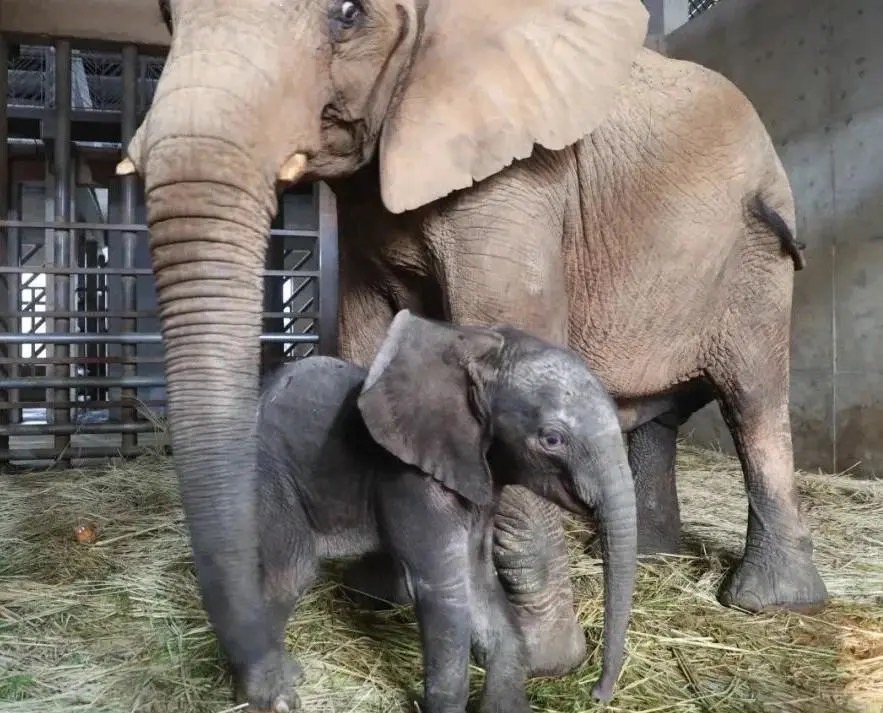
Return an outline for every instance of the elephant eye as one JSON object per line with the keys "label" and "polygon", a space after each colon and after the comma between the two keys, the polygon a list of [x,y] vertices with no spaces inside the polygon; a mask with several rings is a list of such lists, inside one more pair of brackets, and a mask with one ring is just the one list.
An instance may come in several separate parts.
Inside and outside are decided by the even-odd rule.
{"label": "elephant eye", "polygon": [[565,444],[565,437],[561,432],[553,428],[541,428],[538,435],[540,444],[546,449],[555,450],[562,448]]}
{"label": "elephant eye", "polygon": [[341,2],[335,2],[332,14],[332,19],[337,23],[344,28],[351,28],[362,15],[364,11],[360,3],[355,0],[344,0]]}

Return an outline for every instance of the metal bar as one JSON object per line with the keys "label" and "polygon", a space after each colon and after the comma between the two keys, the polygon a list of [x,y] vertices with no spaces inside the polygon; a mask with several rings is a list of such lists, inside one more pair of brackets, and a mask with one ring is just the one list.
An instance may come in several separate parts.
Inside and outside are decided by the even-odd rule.
{"label": "metal bar", "polygon": [[[47,333],[45,334],[0,334],[0,343],[27,344],[80,344],[103,343],[133,344],[148,343],[161,343],[161,334],[93,334],[71,333],[65,334]],[[260,338],[261,342],[295,342],[310,343],[318,341],[318,337],[314,335],[276,334],[262,334]],[[68,361],[71,357],[65,357]]]}
{"label": "metal bar", "polygon": [[[39,265],[12,267],[4,266],[0,267],[0,274],[28,274],[32,273],[50,275],[89,275],[93,274],[116,275],[136,275],[151,276],[153,271],[149,268],[112,268],[108,267],[94,268],[68,267],[62,268]],[[314,278],[320,277],[319,271],[309,271],[293,272],[285,270],[264,270],[264,277],[291,277]]]}
{"label": "metal bar", "polygon": [[303,266],[310,258],[312,254],[311,252],[307,252],[295,265],[290,268],[291,271],[296,272],[300,270]]}
{"label": "metal bar", "polygon": [[[38,253],[44,246],[39,243],[34,245],[32,249],[25,254],[22,258],[19,264],[22,265],[27,265],[32,257]],[[12,225],[13,229],[19,230],[18,228]]]}
{"label": "metal bar", "polygon": [[[157,311],[136,311],[132,312],[92,310],[72,311],[61,313],[56,313],[51,311],[39,312],[39,314],[51,317],[52,316],[72,318],[109,318],[113,317],[122,318],[157,317]],[[0,319],[15,317],[34,317],[34,311],[20,310],[14,312],[4,311],[0,311]]]}
{"label": "metal bar", "polygon": [[[54,216],[56,223],[70,223],[71,156],[70,128],[72,69],[71,62],[71,45],[69,40],[55,40],[55,114],[56,134],[54,152],[55,195]],[[54,227],[54,265],[68,269],[71,265],[71,250],[69,229],[65,227]],[[56,273],[54,279],[54,309],[61,312],[69,311],[70,295],[70,274]],[[66,402],[69,398],[64,377],[69,377],[69,367],[56,366],[54,370],[60,386],[53,396],[54,400]],[[53,412],[53,423],[61,425],[69,423],[70,411],[65,408],[55,408]],[[55,435],[55,449],[62,454],[70,444],[69,435]],[[70,331],[69,319],[57,318],[53,322],[55,331],[61,333]],[[57,342],[54,356],[61,358],[67,357],[70,351],[68,342]]]}
{"label": "metal bar", "polygon": [[131,230],[139,232],[148,232],[148,226],[141,224],[123,224],[76,222],[65,220],[41,221],[5,220],[0,222],[0,226],[16,227],[22,229],[55,229],[78,230],[109,231],[117,232],[127,230]]}
{"label": "metal bar", "polygon": [[[291,297],[285,302],[284,306],[287,307],[293,304],[295,300],[306,287],[311,284],[309,279],[304,279],[302,282],[293,288]],[[303,276],[303,273],[299,273],[301,274],[291,276],[294,277],[299,277]]]}
{"label": "metal bar", "polygon": [[[46,311],[35,313],[48,317],[55,316],[73,318],[129,318],[133,319],[158,317],[158,312],[154,310],[139,310],[128,312],[110,310],[104,311],[72,311],[64,313],[57,313],[50,311]],[[287,311],[280,312],[261,312],[261,319],[274,318],[286,318],[294,314],[299,318],[318,318],[318,312],[311,312],[305,311],[294,313]],[[27,317],[31,318],[35,315],[34,311],[19,310],[17,311],[0,311],[0,319]]]}
{"label": "metal bar", "polygon": [[[114,365],[123,363],[122,357],[115,356],[101,357],[87,356],[85,357],[70,357],[63,361],[50,358],[22,358],[19,363],[28,365],[45,367],[54,364],[63,363],[76,366],[81,365]],[[163,358],[158,357],[133,357],[135,363],[143,363],[152,364],[163,363]],[[12,359],[5,358],[5,361],[0,359],[0,363],[5,363],[12,362]]]}
{"label": "metal bar", "polygon": [[[64,467],[67,467],[70,462],[88,459],[102,459],[118,457],[136,457],[145,453],[147,448],[140,448],[130,451],[125,451],[121,448],[108,447],[72,446],[64,453]],[[20,449],[8,449],[0,452],[0,461],[31,462],[56,462],[61,460],[61,456],[53,449],[39,448],[24,448]]]}
{"label": "metal bar", "polygon": [[[122,403],[120,400],[91,400],[85,403],[77,401],[66,402],[69,408],[93,410],[118,406]],[[0,409],[8,409],[14,407],[37,408],[41,408],[46,406],[48,402],[44,400],[41,401],[31,400],[29,401],[0,401]],[[160,407],[165,406],[165,400],[139,400],[139,403],[149,407]]]}
{"label": "metal bar", "polygon": [[[4,220],[8,218],[9,204],[9,166],[8,143],[8,113],[7,108],[8,86],[8,45],[4,36],[0,32],[0,96],[2,103],[0,110],[0,219]],[[0,249],[2,256],[0,263],[8,263],[12,252],[10,248],[10,229],[0,229]],[[15,280],[2,277],[0,281],[0,287],[6,297],[7,304],[12,300],[12,290]],[[4,318],[0,328],[5,333],[16,331],[14,325]],[[4,412],[0,417],[0,426],[10,422],[10,413]],[[8,449],[8,438],[0,435],[0,450]],[[0,372],[4,378],[11,376],[12,369],[2,368]],[[13,398],[11,394],[7,390],[1,395],[6,399]],[[10,356],[8,348],[3,348],[2,353],[3,357]]]}
{"label": "metal bar", "polygon": [[[142,233],[148,232],[148,227],[142,224],[108,223],[80,223],[67,220],[39,221],[0,220],[0,227],[13,227],[23,229],[53,229],[76,230],[86,230],[116,232],[131,231]],[[271,237],[296,237],[317,239],[319,235],[318,231],[312,230],[297,230],[273,229],[270,234]]]}
{"label": "metal bar", "polygon": [[319,353],[325,355],[338,355],[338,302],[339,298],[338,271],[338,237],[337,212],[335,195],[325,183],[321,182],[317,185],[318,195],[319,225],[319,315]]}
{"label": "metal bar", "polygon": [[[122,51],[122,109],[121,138],[123,143],[127,148],[136,130],[138,52],[134,45],[126,45]],[[137,175],[132,174],[122,177],[122,203],[121,222],[131,224],[135,224]],[[125,275],[121,277],[122,287],[122,310],[129,312],[136,310],[136,276]],[[136,231],[123,231],[122,236],[122,262],[125,269],[134,268],[137,235]],[[130,407],[122,407],[121,412],[122,428],[136,420],[136,411]],[[120,321],[123,333],[137,333],[137,319],[125,318]],[[129,432],[122,435],[122,445],[124,449],[137,447],[137,433]],[[130,342],[122,345],[124,362],[133,358],[136,353],[136,345]],[[132,362],[123,364],[123,378],[127,379],[135,376],[138,367]],[[123,389],[122,400],[134,400],[138,394],[135,390]]]}
{"label": "metal bar", "polygon": [[[71,267],[63,268],[34,264],[18,267],[0,267],[0,274],[10,274],[63,275],[71,276],[76,275],[113,275],[130,274],[147,276],[152,274],[151,269],[145,268],[125,270],[126,269],[105,267],[101,268],[91,268]],[[31,279],[25,287],[32,281]]]}
{"label": "metal bar", "polygon": [[[33,138],[10,137],[7,141],[11,155],[17,157],[41,157],[45,155],[46,149],[46,142],[41,139]],[[73,140],[71,144],[78,154],[86,154],[99,155],[104,154],[118,156],[122,146],[116,142],[94,142]]]}
{"label": "metal bar", "polygon": [[[113,124],[118,123],[120,113],[118,109],[110,108],[95,108],[91,109],[72,109],[71,116],[72,121],[79,122],[86,122],[96,124]],[[10,116],[17,119],[45,119],[44,108],[28,105],[10,104]]]}
{"label": "metal bar", "polygon": [[69,403],[71,399],[67,398],[67,390],[74,387],[140,387],[161,386],[165,385],[165,378],[158,376],[138,376],[127,378],[93,377],[43,377],[21,378],[10,378],[0,379],[0,389],[4,388],[63,389],[66,398],[62,400],[56,398],[52,403]]}
{"label": "metal bar", "polygon": [[[85,365],[92,364],[113,365],[122,363],[122,358],[115,356],[110,356],[101,358],[85,357],[70,358],[62,362],[49,358],[36,357],[28,358],[22,358],[17,362],[23,365],[46,367],[58,363],[68,363],[72,365]],[[161,364],[165,361],[161,356],[134,357],[135,363],[144,364]]]}
{"label": "metal bar", "polygon": [[[159,430],[155,424],[148,422],[133,423],[124,424],[114,423],[84,424],[68,424],[64,425],[50,424],[18,424],[14,426],[0,427],[0,434],[11,436],[68,435],[81,434],[99,435],[106,434],[119,434],[128,435]],[[132,447],[123,446],[128,449]]]}

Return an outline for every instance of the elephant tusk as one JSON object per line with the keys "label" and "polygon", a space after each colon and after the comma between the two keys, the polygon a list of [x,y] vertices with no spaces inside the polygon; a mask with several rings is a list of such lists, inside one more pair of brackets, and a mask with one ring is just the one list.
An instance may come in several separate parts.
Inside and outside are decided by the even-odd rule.
{"label": "elephant tusk", "polygon": [[306,169],[308,160],[306,155],[302,153],[295,153],[285,161],[280,170],[278,176],[278,181],[286,183],[294,183],[302,176]]}
{"label": "elephant tusk", "polygon": [[115,171],[116,175],[121,176],[125,176],[137,173],[136,168],[132,160],[127,157],[117,164]]}

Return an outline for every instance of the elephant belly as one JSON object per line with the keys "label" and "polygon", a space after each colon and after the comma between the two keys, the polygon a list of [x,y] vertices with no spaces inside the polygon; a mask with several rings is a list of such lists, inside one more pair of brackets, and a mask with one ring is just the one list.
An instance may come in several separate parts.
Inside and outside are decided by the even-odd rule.
{"label": "elephant belly", "polygon": [[[616,398],[641,397],[657,393],[702,373],[704,358],[730,308],[727,295],[734,290],[744,292],[745,274],[741,256],[746,237],[743,198],[756,192],[759,168],[767,165],[758,153],[748,130],[738,133],[739,117],[724,122],[733,138],[722,146],[719,138],[690,132],[678,121],[663,121],[666,94],[648,85],[626,94],[609,122],[574,147],[579,175],[579,228],[565,243],[565,261],[570,304],[569,342],[586,358]],[[648,72],[692,112],[700,111],[688,93],[664,77],[661,69],[655,68]]]}
{"label": "elephant belly", "polygon": [[570,346],[584,357],[616,400],[658,395],[703,373],[708,348],[727,311],[725,293],[731,286],[723,260],[698,249],[693,256],[683,255],[676,245],[660,245],[660,236],[632,236],[632,250],[618,246],[619,253],[603,246],[603,233],[597,244],[589,244],[589,257],[567,260],[570,309],[568,337]]}
{"label": "elephant belly", "polygon": [[570,345],[584,357],[614,399],[621,404],[630,400],[664,395],[677,385],[691,380],[703,374],[702,359],[698,344],[693,348],[688,343],[676,345],[673,351],[663,350],[637,340],[625,338],[609,339],[586,344],[581,338]]}

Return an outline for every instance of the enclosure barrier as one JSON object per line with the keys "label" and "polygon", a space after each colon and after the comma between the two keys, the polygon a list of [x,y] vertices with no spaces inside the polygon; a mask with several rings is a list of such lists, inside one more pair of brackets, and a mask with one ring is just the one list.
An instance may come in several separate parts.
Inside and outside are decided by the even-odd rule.
{"label": "enclosure barrier", "polygon": [[689,0],[688,5],[688,14],[690,19],[700,14],[715,5],[720,0]]}
{"label": "enclosure barrier", "polygon": [[[0,37],[0,57],[7,66],[0,87],[7,99],[0,114],[0,305],[0,464],[5,468],[78,464],[111,456],[134,456],[149,448],[162,448],[165,389],[163,354],[139,177],[117,177],[113,169],[149,105],[162,59],[141,57],[134,46],[121,47],[117,52],[84,52],[66,40],[56,40],[52,46],[16,45],[16,58],[10,57],[10,39]],[[268,246],[262,336],[262,371],[315,352],[336,352],[337,275],[336,210],[332,192],[322,184],[284,194]]]}

